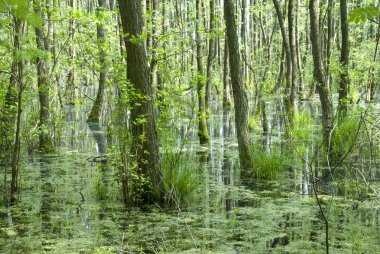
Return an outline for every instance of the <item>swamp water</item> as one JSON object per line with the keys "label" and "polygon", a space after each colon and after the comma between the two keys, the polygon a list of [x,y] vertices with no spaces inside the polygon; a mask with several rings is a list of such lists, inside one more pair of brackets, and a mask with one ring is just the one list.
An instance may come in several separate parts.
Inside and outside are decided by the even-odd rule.
{"label": "swamp water", "polygon": [[[289,167],[283,175],[275,180],[260,180],[243,184],[238,167],[237,141],[232,116],[226,113],[210,117],[210,130],[211,144],[208,149],[198,145],[196,131],[186,123],[173,123],[173,133],[178,133],[178,146],[182,143],[184,135],[189,138],[189,143],[184,146],[184,152],[195,163],[201,183],[190,204],[170,208],[154,205],[150,207],[126,209],[121,201],[120,186],[111,165],[103,165],[101,159],[106,150],[106,136],[100,126],[88,126],[79,115],[74,115],[69,119],[64,144],[57,155],[46,157],[24,156],[21,171],[21,193],[19,206],[0,209],[0,253],[286,253],[325,253],[325,226],[313,193],[309,166],[293,153],[286,155]],[[362,193],[362,188],[336,178],[327,191],[321,191],[322,204],[329,221],[329,237],[330,253],[380,253],[380,197]],[[253,132],[258,134],[252,137],[255,143],[265,144],[262,149],[271,149],[271,145],[283,143],[283,128],[280,117],[281,108],[271,106],[270,111],[271,134],[266,136],[259,135],[259,129]],[[303,150],[306,161],[314,156],[318,143],[306,142]],[[361,168],[373,167],[373,171],[379,172],[379,164],[362,159],[358,164],[349,164]],[[379,184],[375,181],[370,185],[378,190]],[[312,126],[311,131],[319,132],[319,126]],[[309,105],[316,115],[318,108]]]}

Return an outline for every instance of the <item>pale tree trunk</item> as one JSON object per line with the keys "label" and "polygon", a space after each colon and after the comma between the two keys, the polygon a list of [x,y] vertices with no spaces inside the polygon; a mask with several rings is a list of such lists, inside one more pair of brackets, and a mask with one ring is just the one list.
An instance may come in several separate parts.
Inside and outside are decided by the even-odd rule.
{"label": "pale tree trunk", "polygon": [[145,188],[141,194],[144,200],[154,199],[157,200],[161,193],[160,189],[162,181],[160,166],[159,142],[156,130],[156,119],[154,107],[153,90],[149,79],[150,75],[147,60],[145,46],[144,42],[137,43],[129,40],[133,36],[139,39],[142,34],[143,25],[141,0],[119,0],[120,15],[124,34],[130,34],[125,40],[127,55],[127,77],[133,85],[135,92],[142,96],[136,96],[132,102],[130,119],[131,127],[131,132],[133,140],[131,150],[132,157],[137,161],[139,172],[149,179],[149,184]]}
{"label": "pale tree trunk", "polygon": [[208,132],[206,119],[205,100],[205,79],[203,75],[202,49],[202,44],[199,24],[203,23],[202,22],[201,17],[201,4],[200,0],[196,0],[196,47],[197,69],[197,83],[198,105],[198,136],[201,144],[205,144],[209,143],[209,136]]}
{"label": "pale tree trunk", "polygon": [[250,150],[250,145],[248,127],[248,116],[249,108],[247,95],[244,86],[242,74],[238,40],[237,29],[235,21],[234,0],[225,0],[224,5],[224,12],[228,41],[230,69],[235,111],[235,121],[237,132],[238,145],[240,162],[242,170],[250,173],[252,169],[252,160]]}
{"label": "pale tree trunk", "polygon": [[225,36],[224,53],[223,72],[223,105],[224,107],[228,107],[231,106],[230,84],[229,78],[230,74],[229,67],[229,57],[228,42],[227,35]]}
{"label": "pale tree trunk", "polygon": [[97,17],[99,20],[97,23],[97,39],[99,54],[99,63],[100,67],[99,74],[99,83],[97,95],[87,120],[87,122],[92,122],[99,123],[103,104],[106,86],[107,74],[108,70],[106,60],[106,52],[105,48],[106,36],[106,32],[104,26],[104,20],[102,20],[102,14],[105,10],[106,6],[106,0],[98,0],[98,7],[96,11]]}

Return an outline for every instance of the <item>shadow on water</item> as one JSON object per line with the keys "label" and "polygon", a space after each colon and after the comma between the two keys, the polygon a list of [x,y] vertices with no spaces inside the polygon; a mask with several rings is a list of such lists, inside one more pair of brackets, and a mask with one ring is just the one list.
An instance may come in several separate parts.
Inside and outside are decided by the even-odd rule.
{"label": "shadow on water", "polygon": [[[177,122],[173,125],[174,142],[179,146],[185,139],[189,139],[184,151],[196,161],[201,185],[194,200],[186,206],[167,210],[157,206],[144,213],[138,208],[125,209],[120,191],[121,187],[107,153],[107,143],[102,126],[94,124],[86,125],[84,114],[67,108],[68,117],[64,143],[58,156],[49,157],[30,156],[22,168],[22,182],[21,203],[16,207],[0,209],[0,253],[287,253],[324,253],[324,230],[322,220],[312,192],[310,162],[314,169],[319,166],[315,156],[318,144],[311,140],[303,140],[299,147],[304,155],[305,162],[285,148],[282,103],[272,102],[267,104],[269,132],[264,136],[256,129],[252,135],[252,140],[270,153],[274,146],[278,146],[287,159],[287,171],[276,180],[257,180],[249,185],[243,185],[239,168],[235,127],[232,112],[224,111],[210,117],[209,122],[210,144],[207,148],[199,146],[195,129],[191,128],[189,121]],[[322,193],[323,208],[329,213],[330,228],[331,253],[371,253],[380,244],[379,227],[380,214],[378,196],[360,196],[356,186],[352,185],[346,184],[330,185],[331,191]],[[300,109],[319,115],[319,108],[311,103],[300,106]],[[380,175],[375,168],[373,175]]]}

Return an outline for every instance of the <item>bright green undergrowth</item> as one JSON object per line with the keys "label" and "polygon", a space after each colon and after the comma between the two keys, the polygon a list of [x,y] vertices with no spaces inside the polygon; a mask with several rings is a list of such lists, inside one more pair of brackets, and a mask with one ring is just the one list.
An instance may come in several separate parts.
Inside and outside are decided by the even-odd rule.
{"label": "bright green undergrowth", "polygon": [[335,128],[332,135],[331,144],[330,148],[332,152],[332,156],[334,160],[340,160],[346,154],[350,152],[355,152],[357,142],[360,138],[359,123],[360,125],[360,117],[346,117],[345,119],[341,120]]}
{"label": "bright green undergrowth", "polygon": [[197,166],[194,159],[190,158],[190,157],[173,153],[165,153],[162,159],[163,181],[164,181],[163,186],[165,195],[164,197],[165,201],[169,204],[176,204],[183,203],[190,200],[195,191],[200,184],[198,178],[196,170]]}
{"label": "bright green undergrowth", "polygon": [[269,151],[260,147],[255,147],[251,150],[253,150],[253,170],[256,178],[261,179],[275,179],[285,171],[285,164],[286,160],[284,156],[277,149],[273,149]]}

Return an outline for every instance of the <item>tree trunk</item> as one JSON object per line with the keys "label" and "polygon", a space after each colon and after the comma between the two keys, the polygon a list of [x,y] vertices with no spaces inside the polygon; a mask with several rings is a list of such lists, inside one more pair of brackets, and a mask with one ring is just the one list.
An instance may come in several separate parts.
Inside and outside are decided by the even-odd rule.
{"label": "tree trunk", "polygon": [[137,161],[138,169],[141,170],[142,175],[149,178],[149,184],[142,194],[145,201],[152,198],[157,200],[160,196],[161,175],[160,168],[159,142],[156,130],[156,119],[154,107],[153,87],[151,86],[149,78],[150,76],[148,67],[144,42],[129,40],[134,37],[141,38],[143,26],[141,0],[119,0],[119,5],[122,24],[124,33],[129,35],[125,40],[127,55],[127,77],[133,85],[134,90],[137,96],[132,100],[130,121],[131,125],[131,132],[133,140],[132,144],[131,153]]}
{"label": "tree trunk", "polygon": [[224,53],[223,72],[223,105],[224,107],[228,107],[231,106],[230,84],[229,79],[230,70],[229,65],[229,58],[228,41],[227,36],[225,36]]}
{"label": "tree trunk", "polygon": [[[69,98],[69,104],[74,104],[75,102],[76,97],[75,86],[75,70],[74,61],[76,53],[74,46],[73,48],[73,43],[69,43],[69,69],[67,79],[67,91]],[[70,41],[74,43],[74,35],[75,31],[74,24],[74,19],[73,14],[70,14],[69,23],[69,32],[68,30]],[[75,0],[68,0],[68,5],[72,10],[74,12],[76,8]]]}
{"label": "tree trunk", "polygon": [[200,12],[201,10],[201,0],[196,0],[196,47],[197,69],[197,81],[198,107],[198,136],[200,140],[200,144],[205,144],[209,143],[209,136],[208,132],[206,119],[205,100],[205,79],[203,75],[202,49],[202,45],[200,33],[200,29],[199,24],[202,24]]}
{"label": "tree trunk", "polygon": [[349,88],[348,66],[349,62],[349,29],[347,19],[347,0],[340,0],[341,29],[342,36],[341,45],[341,56],[340,60],[342,71],[341,70],[339,89],[339,98],[338,115],[341,117],[345,117],[347,113],[348,108],[347,106],[348,102],[347,100]]}
{"label": "tree trunk", "polygon": [[[282,12],[278,0],[272,0],[277,14],[281,32],[285,52],[286,66],[286,85],[285,89],[286,91],[286,95],[284,100],[289,123],[292,125],[294,116],[294,95],[291,95],[294,93],[293,82],[292,59],[292,55],[290,47],[285,28],[284,20]],[[288,0],[291,1],[293,0]]]}
{"label": "tree trunk", "polygon": [[[49,99],[50,81],[48,77],[49,73],[49,67],[50,61],[43,57],[38,56],[36,59],[37,75],[38,90],[39,94],[40,110],[40,114],[38,126],[39,132],[39,150],[44,153],[50,153],[54,151],[53,141],[50,135],[49,126],[50,113],[49,110],[50,106],[49,103]],[[35,9],[36,13],[41,17],[42,23],[40,28],[35,27],[36,40],[36,44],[38,49],[42,51],[49,52],[51,48],[50,38],[52,37],[51,30],[51,24],[48,24],[48,28],[46,32],[44,31],[46,24],[44,23],[45,17],[41,8],[41,2],[38,0],[34,0]],[[47,8],[46,12],[49,12],[50,7],[50,0],[46,0],[46,6]]]}
{"label": "tree trunk", "polygon": [[325,142],[328,146],[329,142],[328,142],[332,128],[333,122],[333,105],[330,90],[327,86],[324,75],[323,65],[321,53],[320,38],[319,28],[318,13],[317,9],[319,5],[317,0],[310,0],[309,4],[310,20],[310,38],[312,46],[313,63],[314,65],[313,71],[314,81],[319,94],[322,108],[322,120],[323,130]]}
{"label": "tree trunk", "polygon": [[92,122],[99,123],[100,119],[101,112],[103,105],[107,75],[108,68],[106,62],[105,40],[106,32],[104,26],[104,22],[102,19],[102,14],[105,10],[106,6],[106,0],[98,0],[98,7],[96,13],[99,20],[97,23],[97,39],[99,54],[99,63],[100,67],[99,74],[99,83],[97,95],[95,101],[88,117],[87,122]]}
{"label": "tree trunk", "polygon": [[235,111],[235,122],[237,131],[237,135],[241,168],[246,171],[252,171],[252,161],[251,157],[248,127],[248,116],[249,108],[247,95],[243,83],[238,41],[237,29],[235,21],[234,4],[234,0],[225,0],[224,5],[224,13],[225,17],[228,41],[230,68],[231,77],[233,94]]}
{"label": "tree trunk", "polygon": [[206,93],[205,102],[206,112],[209,112],[209,105],[211,98],[212,76],[214,57],[215,59],[215,47],[216,45],[215,40],[216,36],[215,31],[215,23],[214,19],[215,13],[215,8],[214,1],[216,0],[210,0],[210,25],[209,34],[210,32],[209,46],[207,64],[207,74],[206,89]]}

